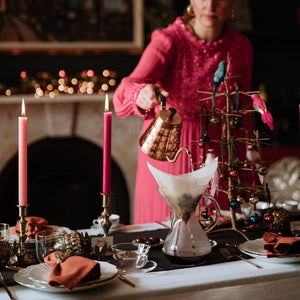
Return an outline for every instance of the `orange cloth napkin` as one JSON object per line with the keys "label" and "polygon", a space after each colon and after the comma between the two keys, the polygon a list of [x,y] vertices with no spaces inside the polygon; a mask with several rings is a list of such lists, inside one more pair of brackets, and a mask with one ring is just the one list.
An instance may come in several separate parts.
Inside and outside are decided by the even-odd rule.
{"label": "orange cloth napkin", "polygon": [[49,277],[49,285],[54,286],[63,285],[70,291],[79,283],[92,280],[95,280],[99,278],[101,273],[100,268],[100,264],[93,260],[80,256],[71,256],[59,263],[54,252],[44,258],[45,263],[52,267],[52,270]]}
{"label": "orange cloth napkin", "polygon": [[267,250],[267,257],[276,257],[288,254],[293,254],[300,253],[300,240],[299,238],[291,237],[284,237],[276,233],[270,232],[266,232],[263,236],[264,241],[266,242],[264,245],[264,249]]}
{"label": "orange cloth napkin", "polygon": [[[35,237],[35,233],[43,229],[51,229],[51,227],[47,226],[48,222],[46,219],[39,217],[33,216],[29,216],[31,217],[25,217],[26,222],[27,220],[26,226],[25,233],[29,239],[34,239]],[[19,222],[18,220],[14,230],[11,232],[14,234],[20,235],[20,229]]]}

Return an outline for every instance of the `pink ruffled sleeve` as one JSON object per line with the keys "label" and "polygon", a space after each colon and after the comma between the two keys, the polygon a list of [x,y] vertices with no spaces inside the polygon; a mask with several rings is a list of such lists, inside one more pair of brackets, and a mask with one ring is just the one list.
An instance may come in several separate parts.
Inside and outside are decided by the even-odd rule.
{"label": "pink ruffled sleeve", "polygon": [[146,119],[154,116],[154,110],[146,111],[139,108],[136,103],[140,90],[148,84],[158,84],[161,78],[163,78],[169,65],[173,58],[174,50],[172,38],[164,33],[160,30],[157,30],[153,32],[151,41],[144,51],[142,56],[138,64],[132,73],[127,77],[123,78],[121,82],[114,93],[113,101],[116,114],[121,118],[125,118],[132,115],[137,115]]}

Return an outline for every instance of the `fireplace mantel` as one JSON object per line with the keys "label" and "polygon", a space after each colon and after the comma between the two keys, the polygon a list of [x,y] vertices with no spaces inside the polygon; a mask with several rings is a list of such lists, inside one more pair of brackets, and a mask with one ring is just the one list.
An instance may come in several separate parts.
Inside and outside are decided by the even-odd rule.
{"label": "fireplace mantel", "polygon": [[[89,141],[97,145],[102,148],[103,132],[103,117],[105,94],[79,95],[62,95],[51,98],[44,96],[39,98],[29,95],[0,96],[0,172],[13,157],[17,154],[18,148],[18,117],[21,112],[21,101],[23,97],[26,104],[26,113],[28,117],[28,143],[29,145],[45,138],[58,137],[70,137],[75,136]],[[112,157],[120,167],[126,180],[127,186],[129,191],[131,210],[131,215],[133,218],[133,205],[137,158],[138,140],[142,123],[142,119],[137,117],[129,117],[124,120],[117,117],[114,113],[112,102],[111,107],[113,112],[112,131]],[[112,93],[109,94],[110,103],[112,100]]]}

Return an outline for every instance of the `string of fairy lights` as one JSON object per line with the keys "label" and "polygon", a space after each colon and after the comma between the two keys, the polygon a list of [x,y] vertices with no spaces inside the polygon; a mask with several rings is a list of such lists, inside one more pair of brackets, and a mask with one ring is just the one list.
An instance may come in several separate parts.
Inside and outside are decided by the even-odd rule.
{"label": "string of fairy lights", "polygon": [[115,71],[106,69],[97,72],[91,69],[81,71],[74,75],[68,74],[66,70],[62,69],[58,71],[57,75],[54,75],[48,72],[39,72],[35,75],[31,75],[25,70],[20,71],[20,83],[18,87],[6,87],[2,86],[0,94],[8,96],[19,94],[33,94],[35,98],[47,96],[50,98],[54,98],[60,95],[67,95],[80,94],[84,95],[101,94],[114,90],[117,84],[117,74]]}

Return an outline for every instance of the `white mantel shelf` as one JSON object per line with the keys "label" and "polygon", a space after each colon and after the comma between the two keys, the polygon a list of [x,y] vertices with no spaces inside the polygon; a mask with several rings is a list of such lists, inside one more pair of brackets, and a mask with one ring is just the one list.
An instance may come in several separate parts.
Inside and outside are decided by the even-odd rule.
{"label": "white mantel shelf", "polygon": [[[21,103],[21,102],[24,97],[25,102],[31,104],[48,104],[63,103],[86,102],[103,102],[105,99],[105,94],[96,94],[96,93],[91,95],[85,94],[60,95],[57,96],[53,98],[51,98],[48,96],[44,96],[37,98],[35,98],[33,94],[18,94],[10,96],[0,96],[0,104],[17,104]],[[113,91],[108,93],[110,101],[112,100]]]}

